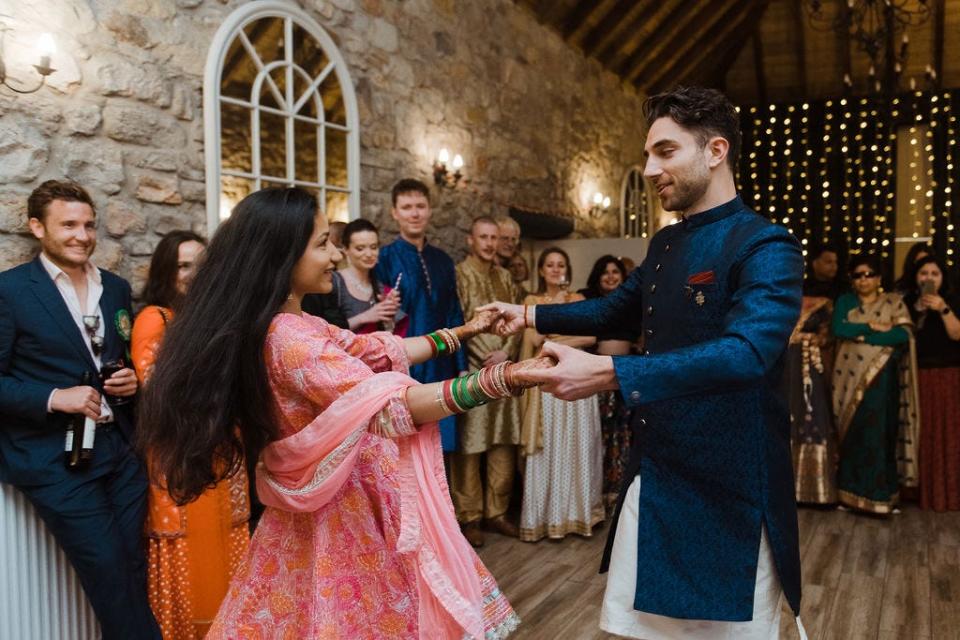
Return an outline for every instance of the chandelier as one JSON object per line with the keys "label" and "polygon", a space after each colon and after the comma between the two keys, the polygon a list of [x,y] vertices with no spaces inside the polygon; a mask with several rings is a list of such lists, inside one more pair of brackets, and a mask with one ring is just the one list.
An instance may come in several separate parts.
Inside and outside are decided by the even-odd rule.
{"label": "chandelier", "polygon": [[[869,57],[874,65],[879,66],[883,51],[888,49],[888,43],[900,32],[908,27],[923,24],[929,17],[931,12],[928,0],[837,0],[833,2],[821,0],[806,0],[805,7],[811,27],[822,31],[831,30],[841,33],[846,32]],[[905,56],[905,46],[908,41],[905,34],[900,58]],[[834,5],[833,10],[826,10],[827,5]],[[889,54],[894,54],[892,46],[889,46]]]}

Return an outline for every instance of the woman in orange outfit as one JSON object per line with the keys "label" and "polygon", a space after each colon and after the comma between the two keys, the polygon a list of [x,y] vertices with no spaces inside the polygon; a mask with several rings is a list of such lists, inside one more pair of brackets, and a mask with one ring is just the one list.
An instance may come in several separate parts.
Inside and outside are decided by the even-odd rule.
{"label": "woman in orange outfit", "polygon": [[[249,514],[247,477],[242,469],[239,473],[202,494],[197,501],[179,508],[162,487],[151,485],[146,526],[148,550],[148,590],[151,607],[160,625],[164,640],[196,640],[204,637],[227,590],[231,577],[245,555],[249,538],[248,528]],[[203,238],[189,231],[172,231],[161,240],[152,257],[148,279],[143,295],[146,306],[137,317],[133,327],[131,350],[134,367],[141,384],[148,382],[163,337],[193,277],[196,262],[205,247]]]}

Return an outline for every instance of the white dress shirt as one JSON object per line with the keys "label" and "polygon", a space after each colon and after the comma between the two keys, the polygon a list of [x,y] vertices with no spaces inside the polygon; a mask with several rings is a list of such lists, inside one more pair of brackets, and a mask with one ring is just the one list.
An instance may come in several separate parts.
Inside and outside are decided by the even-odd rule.
{"label": "white dress shirt", "polygon": [[[87,281],[87,292],[86,301],[81,305],[77,292],[69,276],[41,251],[40,260],[42,265],[55,284],[63,299],[98,370],[102,364],[100,355],[94,352],[90,335],[84,324],[83,317],[96,315],[99,319],[96,335],[103,341],[105,333],[105,321],[100,308],[100,300],[103,290],[100,270],[89,261],[84,268]],[[113,414],[102,393],[101,396],[101,415],[97,422],[112,422]],[[48,412],[52,412],[52,401],[55,389],[48,399]]]}

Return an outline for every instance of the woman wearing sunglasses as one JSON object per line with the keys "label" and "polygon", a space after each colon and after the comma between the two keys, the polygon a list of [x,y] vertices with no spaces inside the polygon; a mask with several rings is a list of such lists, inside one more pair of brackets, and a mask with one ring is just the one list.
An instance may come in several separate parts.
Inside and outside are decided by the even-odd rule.
{"label": "woman wearing sunglasses", "polygon": [[839,343],[833,377],[833,406],[840,443],[840,462],[837,476],[838,496],[841,504],[861,511],[879,514],[898,513],[900,485],[915,487],[917,482],[916,452],[918,425],[916,375],[913,324],[909,312],[900,295],[881,291],[880,261],[872,254],[862,254],[852,258],[848,267],[853,292],[842,295],[837,301],[831,325]]}

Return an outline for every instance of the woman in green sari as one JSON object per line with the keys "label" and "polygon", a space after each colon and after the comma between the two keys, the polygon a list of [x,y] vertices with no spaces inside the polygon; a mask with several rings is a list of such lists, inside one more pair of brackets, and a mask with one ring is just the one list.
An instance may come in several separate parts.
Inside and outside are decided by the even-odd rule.
{"label": "woman in green sari", "polygon": [[839,501],[843,505],[859,510],[879,514],[897,513],[900,486],[916,486],[917,473],[916,462],[917,431],[919,423],[912,321],[900,295],[880,291],[880,264],[874,255],[862,254],[851,259],[849,270],[854,293],[843,294],[836,302],[832,325],[838,344],[833,377],[833,407],[840,443],[840,460],[837,480]]}

